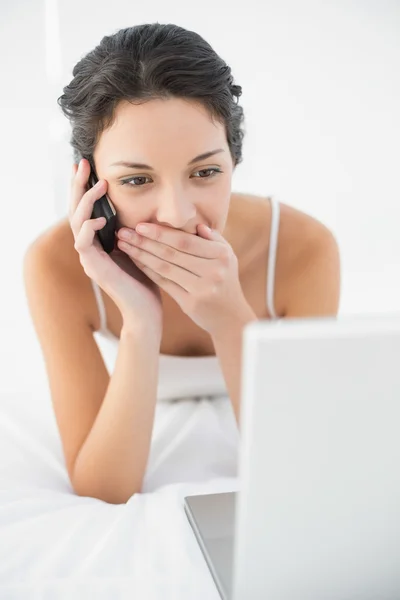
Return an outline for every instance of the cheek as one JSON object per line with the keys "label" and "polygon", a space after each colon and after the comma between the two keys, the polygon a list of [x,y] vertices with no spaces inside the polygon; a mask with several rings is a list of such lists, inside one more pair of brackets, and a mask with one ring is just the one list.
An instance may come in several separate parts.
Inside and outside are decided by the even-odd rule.
{"label": "cheek", "polygon": [[118,230],[123,227],[126,227],[130,229],[134,229],[139,222],[146,222],[151,221],[151,214],[147,209],[146,211],[142,210],[132,209],[128,210],[125,208],[118,208],[114,205],[116,209],[116,219],[117,225],[116,229]]}
{"label": "cheek", "polygon": [[219,213],[223,213],[227,211],[229,207],[232,192],[231,187],[231,178],[221,177],[217,184],[214,184],[207,195],[207,206],[211,205],[213,210]]}
{"label": "cheek", "polygon": [[228,216],[230,205],[230,195],[222,196],[215,197],[209,202],[197,210],[198,214],[202,216],[205,223],[209,225],[212,229],[223,230]]}

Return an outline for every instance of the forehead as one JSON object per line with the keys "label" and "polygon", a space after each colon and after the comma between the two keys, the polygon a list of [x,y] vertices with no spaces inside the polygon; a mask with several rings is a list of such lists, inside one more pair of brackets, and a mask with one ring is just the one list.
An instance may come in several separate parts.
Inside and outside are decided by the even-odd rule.
{"label": "forehead", "polygon": [[140,104],[132,104],[127,101],[121,101],[115,110],[115,119],[111,127],[102,132],[95,151],[96,160],[101,160],[106,155],[116,160],[136,158],[147,158],[149,154],[153,155],[175,152],[186,161],[197,154],[218,147],[228,147],[224,125],[213,119],[205,107],[194,101],[175,98],[168,99],[153,99]]}

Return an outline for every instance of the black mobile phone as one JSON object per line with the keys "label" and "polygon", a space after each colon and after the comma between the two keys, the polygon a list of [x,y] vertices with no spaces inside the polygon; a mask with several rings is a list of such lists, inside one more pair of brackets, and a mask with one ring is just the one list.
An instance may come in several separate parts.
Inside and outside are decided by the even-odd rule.
{"label": "black mobile phone", "polygon": [[[115,233],[117,225],[117,221],[116,210],[106,192],[100,199],[99,199],[94,202],[93,209],[91,217],[92,219],[102,217],[106,217],[106,223],[103,228],[97,231],[96,234],[104,250],[109,254],[115,249]],[[90,161],[91,171],[88,179],[89,189],[97,183],[98,179],[94,168]]]}

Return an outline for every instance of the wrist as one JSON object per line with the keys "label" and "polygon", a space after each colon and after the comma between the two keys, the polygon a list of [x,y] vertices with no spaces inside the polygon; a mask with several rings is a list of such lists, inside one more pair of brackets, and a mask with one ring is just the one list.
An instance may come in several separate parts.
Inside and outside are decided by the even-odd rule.
{"label": "wrist", "polygon": [[230,316],[224,315],[223,319],[219,320],[218,326],[216,326],[210,334],[214,342],[234,337],[241,336],[246,325],[251,322],[259,320],[255,313],[249,305],[246,305],[240,310]]}
{"label": "wrist", "polygon": [[123,318],[123,323],[121,331],[121,336],[123,335],[129,337],[133,336],[135,337],[139,337],[144,340],[152,340],[156,343],[160,343],[162,336],[162,327],[157,325],[154,323],[149,323],[145,321],[139,319],[129,318]]}

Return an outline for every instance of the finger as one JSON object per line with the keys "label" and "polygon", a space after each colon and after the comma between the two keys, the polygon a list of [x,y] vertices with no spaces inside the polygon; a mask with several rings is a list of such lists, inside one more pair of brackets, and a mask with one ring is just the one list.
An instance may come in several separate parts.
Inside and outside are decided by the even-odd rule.
{"label": "finger", "polygon": [[201,223],[202,224],[197,225],[197,231],[199,235],[203,238],[215,241],[218,241],[227,243],[225,239],[220,232],[216,229],[211,229],[207,226],[205,224]]}
{"label": "finger", "polygon": [[71,216],[74,214],[77,207],[83,195],[87,190],[88,179],[90,172],[90,167],[89,163],[86,159],[82,158],[76,168],[76,173],[71,179],[70,202],[69,212]]}
{"label": "finger", "polygon": [[[135,263],[137,262],[152,270],[156,274],[179,285],[188,292],[193,292],[201,279],[201,276],[195,272],[195,268],[185,269],[176,264],[171,263],[157,257],[157,256],[130,245],[119,241],[118,247],[124,251]],[[191,257],[192,260],[205,260]]]}
{"label": "finger", "polygon": [[107,185],[105,180],[99,180],[94,187],[85,192],[75,211],[70,220],[71,228],[75,236],[77,236],[83,224],[86,220],[90,220],[93,210],[93,206],[96,200],[102,197],[101,196],[105,194]]}
{"label": "finger", "polygon": [[[99,218],[86,220],[83,224],[75,240],[74,248],[80,253],[86,252],[93,244],[94,239],[96,231],[100,230],[105,225],[106,221],[105,217],[101,217]],[[100,242],[99,244],[100,248],[101,246]]]}
{"label": "finger", "polygon": [[140,227],[139,223],[135,230],[144,237],[155,240],[157,242],[176,249],[184,253],[204,258],[218,258],[219,254],[219,244],[210,244],[209,241],[200,236],[177,229],[146,223],[147,232],[144,232]]}
{"label": "finger", "polygon": [[185,289],[173,281],[169,279],[165,278],[140,262],[135,260],[134,262],[143,273],[151,280],[161,288],[167,292],[178,304],[182,304],[187,300],[188,293]]}
{"label": "finger", "polygon": [[70,200],[68,210],[69,216],[72,216],[72,191],[75,178],[79,165],[75,163],[73,163],[72,167],[70,183]]}
{"label": "finger", "polygon": [[122,240],[118,238],[118,246],[124,249],[133,257],[144,260],[147,264],[156,270],[158,270],[156,267],[164,262],[179,266],[194,274],[199,276],[204,274],[209,267],[208,263],[211,259],[192,255],[178,250],[170,246],[142,237],[134,240],[126,246]]}

